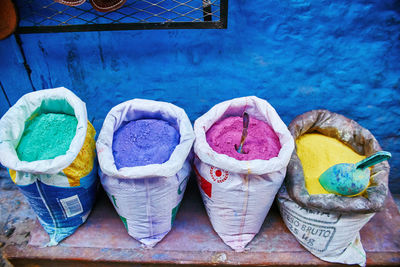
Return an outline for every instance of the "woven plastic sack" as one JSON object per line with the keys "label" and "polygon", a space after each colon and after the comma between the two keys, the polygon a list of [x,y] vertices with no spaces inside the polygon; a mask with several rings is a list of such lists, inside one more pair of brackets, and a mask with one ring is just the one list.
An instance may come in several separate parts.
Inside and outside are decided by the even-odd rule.
{"label": "woven plastic sack", "polygon": [[[98,157],[101,170],[99,172],[102,184],[126,228],[129,235],[149,247],[153,247],[170,231],[184,193],[191,168],[189,155],[194,139],[194,133],[190,122],[184,110],[172,104],[163,102],[139,99],[134,99],[120,104],[111,109],[105,120],[97,142]],[[115,164],[112,149],[114,132],[120,127],[122,123],[140,119],[162,119],[168,122],[180,132],[180,141],[167,161],[162,164],[150,164],[145,166],[125,167],[118,170]]]}
{"label": "woven plastic sack", "polygon": [[[25,196],[38,217],[39,221],[50,237],[49,246],[56,244],[73,233],[87,218],[94,203],[97,189],[97,166],[95,158],[95,131],[92,125],[88,122],[85,103],[65,87],[38,91],[24,95],[14,106],[12,106],[0,120],[0,162],[9,169],[11,178]],[[24,131],[26,121],[43,113],[61,113],[75,116],[78,122],[76,133],[66,154],[58,156],[52,159],[29,162],[19,160],[15,150]]]}
{"label": "woven plastic sack", "polygon": [[[218,104],[196,120],[194,128],[196,139],[194,146],[195,157],[194,164],[201,195],[209,217],[214,229],[224,242],[236,251],[243,251],[245,247],[259,231],[265,218],[284,179],[287,165],[294,148],[294,141],[287,128],[271,105],[263,99],[252,96],[238,98]],[[206,141],[206,132],[215,122],[230,116],[241,116],[245,110],[252,117],[267,123],[273,128],[280,140],[281,148],[278,156],[267,160],[259,160],[241,161],[223,154],[216,153]]]}
{"label": "woven plastic sack", "polygon": [[[309,195],[305,185],[302,165],[295,151],[289,163],[285,184],[278,195],[278,202],[283,220],[289,229],[301,244],[314,255],[325,261],[349,264],[357,264],[364,266],[366,262],[366,255],[361,243],[359,232],[362,227],[372,218],[375,213],[383,208],[388,189],[389,164],[385,162],[374,165],[371,170],[370,185],[366,191],[367,196],[347,197],[331,194]],[[337,139],[349,146],[359,154],[369,156],[382,149],[372,134],[357,123],[341,115],[325,110],[315,110],[303,114],[295,118],[289,126],[289,130],[295,139],[306,133],[317,132]]]}

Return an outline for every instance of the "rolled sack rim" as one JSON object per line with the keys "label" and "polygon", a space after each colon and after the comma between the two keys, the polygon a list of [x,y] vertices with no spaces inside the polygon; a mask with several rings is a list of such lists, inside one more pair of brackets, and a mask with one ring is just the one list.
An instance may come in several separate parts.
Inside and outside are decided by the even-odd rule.
{"label": "rolled sack rim", "polygon": [[[228,170],[236,173],[261,175],[278,171],[286,168],[293,150],[294,150],[294,141],[286,125],[281,119],[276,111],[266,100],[253,96],[247,96],[228,100],[215,105],[211,109],[196,120],[194,124],[194,131],[196,138],[194,144],[194,151],[197,157],[203,162],[221,169]],[[278,156],[267,160],[258,159],[245,161],[236,159],[227,155],[218,153],[211,148],[206,139],[206,133],[213,124],[222,119],[231,116],[241,116],[245,110],[250,115],[269,124],[278,136],[281,146]]]}
{"label": "rolled sack rim", "polygon": [[[40,90],[23,95],[4,115],[0,121],[0,162],[7,168],[17,171],[40,174],[54,174],[58,173],[70,165],[78,155],[84,143],[87,130],[87,117],[86,104],[77,96],[71,91],[64,87],[56,87],[58,88]],[[16,148],[24,131],[26,120],[30,118],[33,113],[40,107],[45,100],[65,100],[73,110],[74,114],[68,114],[75,116],[78,122],[76,132],[65,155],[58,156],[52,159],[32,161],[34,162],[20,161],[16,152]],[[58,107],[61,109],[68,107]]]}
{"label": "rolled sack rim", "polygon": [[[97,152],[100,168],[102,173],[110,177],[129,179],[136,179],[156,177],[170,177],[175,175],[183,166],[191,150],[194,139],[193,129],[190,121],[185,111],[181,108],[173,104],[161,101],[141,99],[132,99],[119,104],[115,106],[110,110],[105,119],[96,144]],[[112,147],[114,133],[120,126],[124,122],[145,118],[149,119],[152,116],[140,117],[144,114],[158,114],[160,117],[154,116],[153,118],[163,119],[167,121],[171,120],[175,120],[179,128],[180,137],[180,141],[172,153],[168,161],[161,164],[151,164],[143,166],[129,167],[125,167],[118,170],[115,164]]]}
{"label": "rolled sack rim", "polygon": [[[337,212],[345,214],[362,214],[373,213],[382,210],[388,191],[388,180],[390,167],[387,161],[374,165],[371,170],[371,184],[367,189],[368,199],[362,196],[348,197],[332,194],[328,194],[310,195],[305,186],[305,180],[302,165],[297,153],[297,144],[289,162],[285,181],[288,193],[291,198],[298,204],[303,207],[312,208],[328,212]],[[319,109],[306,112],[296,117],[289,125],[289,129],[295,140],[300,136],[306,133],[317,132],[324,135],[338,139],[360,154],[368,156],[382,150],[378,142],[371,132],[356,122],[342,115],[323,109]]]}

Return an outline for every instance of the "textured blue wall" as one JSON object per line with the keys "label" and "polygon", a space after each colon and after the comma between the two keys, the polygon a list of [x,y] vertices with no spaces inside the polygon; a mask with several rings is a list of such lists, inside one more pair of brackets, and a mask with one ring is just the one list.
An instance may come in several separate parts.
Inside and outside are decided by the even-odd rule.
{"label": "textured blue wall", "polygon": [[[229,21],[227,30],[171,30],[44,34],[22,35],[23,49],[28,64],[32,70],[31,78],[33,87],[37,89],[64,86],[71,89],[87,103],[89,115],[98,130],[109,109],[121,102],[135,97],[168,101],[183,107],[193,121],[218,102],[240,96],[255,95],[267,99],[276,109],[287,124],[297,115],[312,109],[325,108],[342,114],[357,121],[375,135],[383,148],[393,153],[390,190],[400,194],[400,2],[392,0],[378,1],[316,1],[230,0],[229,5]],[[0,42],[0,82],[12,105],[26,90],[33,90],[27,75],[13,68],[3,57],[9,54],[14,60],[15,68],[21,68],[21,57],[12,45],[10,40]]]}

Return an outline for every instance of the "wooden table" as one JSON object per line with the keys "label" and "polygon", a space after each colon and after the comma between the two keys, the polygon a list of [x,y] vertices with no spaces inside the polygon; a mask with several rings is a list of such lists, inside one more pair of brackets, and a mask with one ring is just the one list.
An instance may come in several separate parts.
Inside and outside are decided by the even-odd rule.
{"label": "wooden table", "polygon": [[[92,213],[85,224],[80,227],[75,233],[57,246],[44,248],[39,247],[47,242],[48,237],[37,221],[32,227],[30,245],[20,247],[12,246],[5,247],[4,256],[16,266],[94,266],[127,265],[160,264],[164,266],[177,264],[200,265],[277,265],[285,266],[302,265],[335,265],[320,260],[304,249],[287,229],[282,220],[275,203],[271,209],[259,233],[247,247],[246,251],[242,253],[236,253],[223,243],[214,231],[209,221],[196,186],[192,178],[171,232],[153,249],[142,248],[140,244],[128,235],[123,224],[117,215],[108,199],[102,191],[99,195],[97,203]],[[367,254],[367,265],[384,265],[400,266],[400,214],[391,196],[389,193],[384,210],[376,214],[366,226],[361,230],[361,239]]]}

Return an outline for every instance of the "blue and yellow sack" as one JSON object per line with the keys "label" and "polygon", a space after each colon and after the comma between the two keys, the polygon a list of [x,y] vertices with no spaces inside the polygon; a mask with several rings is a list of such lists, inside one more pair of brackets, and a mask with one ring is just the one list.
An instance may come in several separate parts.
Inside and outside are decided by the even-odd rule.
{"label": "blue and yellow sack", "polygon": [[[49,235],[50,239],[48,246],[54,245],[70,235],[86,220],[93,206],[98,186],[95,146],[95,130],[87,119],[86,106],[78,97],[66,88],[58,88],[38,91],[24,95],[18,102],[7,111],[0,121],[0,162],[9,169],[11,178],[25,196],[38,217],[41,224]],[[52,159],[29,162],[19,160],[15,149],[18,145],[24,130],[26,121],[40,114],[50,112],[68,114],[76,117],[78,122],[76,133],[66,154],[58,156]]]}

